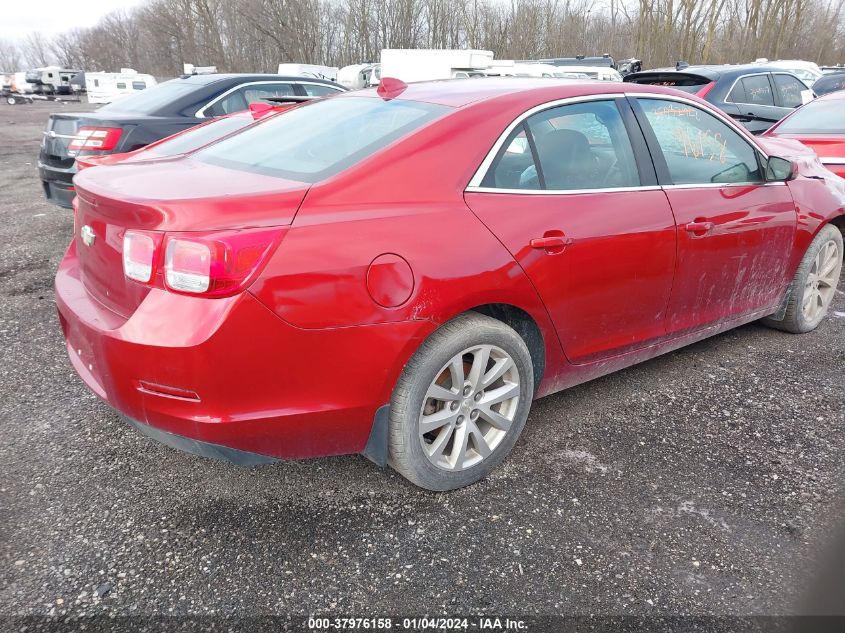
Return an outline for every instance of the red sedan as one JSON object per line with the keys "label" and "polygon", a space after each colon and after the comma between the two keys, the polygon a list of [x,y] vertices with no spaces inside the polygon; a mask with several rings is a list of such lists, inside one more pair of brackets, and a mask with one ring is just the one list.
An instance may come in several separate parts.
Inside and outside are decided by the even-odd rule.
{"label": "red sedan", "polygon": [[56,297],[71,363],[89,387],[141,431],[177,448],[245,463],[359,452],[426,488],[445,491],[475,482],[500,463],[519,438],[533,400],[758,319],[793,333],[817,328],[831,302],[842,266],[845,186],[798,142],[756,139],[702,99],[664,88],[638,85],[504,78],[411,84],[385,79],[379,89],[347,93],[275,114],[188,155],[93,167],[76,175],[75,236],[57,272]]}
{"label": "red sedan", "polygon": [[845,177],[845,90],[831,93],[814,100],[799,108],[767,131],[765,136],[793,139],[798,140],[814,150],[826,167],[841,177]]}

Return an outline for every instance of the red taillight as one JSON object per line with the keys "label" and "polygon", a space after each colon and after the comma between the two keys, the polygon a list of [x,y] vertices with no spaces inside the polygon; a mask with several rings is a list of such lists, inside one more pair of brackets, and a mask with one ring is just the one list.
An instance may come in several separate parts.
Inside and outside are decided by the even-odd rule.
{"label": "red taillight", "polygon": [[84,126],[79,128],[75,137],[69,144],[69,150],[90,150],[109,151],[115,148],[122,134],[122,128],[104,127]]}
{"label": "red taillight", "polygon": [[185,232],[165,234],[127,231],[124,237],[124,273],[128,278],[165,288],[173,292],[210,297],[222,297],[237,293],[251,282],[281,239],[286,229],[249,229],[241,230],[197,233]]}
{"label": "red taillight", "polygon": [[715,85],[715,82],[711,82],[706,84],[700,89],[696,93],[697,97],[703,98],[712,90]]}

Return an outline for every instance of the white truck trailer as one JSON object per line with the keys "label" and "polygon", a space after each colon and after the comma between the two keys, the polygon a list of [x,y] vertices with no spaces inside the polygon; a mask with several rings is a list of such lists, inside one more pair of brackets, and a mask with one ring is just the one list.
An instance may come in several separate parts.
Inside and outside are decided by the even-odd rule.
{"label": "white truck trailer", "polygon": [[494,56],[493,51],[466,49],[382,49],[381,54],[381,76],[399,79],[407,83],[421,81],[485,76],[484,71],[490,68]]}

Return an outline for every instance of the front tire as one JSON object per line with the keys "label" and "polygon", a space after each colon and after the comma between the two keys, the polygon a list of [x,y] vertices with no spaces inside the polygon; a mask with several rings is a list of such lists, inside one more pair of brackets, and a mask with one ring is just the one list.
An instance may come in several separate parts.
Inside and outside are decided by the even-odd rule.
{"label": "front tire", "polygon": [[466,313],[455,318],[436,330],[409,361],[396,385],[391,402],[389,433],[389,462],[394,469],[416,485],[432,491],[452,490],[472,484],[483,478],[503,460],[517,441],[527,418],[534,392],[533,370],[530,353],[524,341],[513,329],[498,320],[476,313]]}
{"label": "front tire", "polygon": [[809,246],[796,272],[795,278],[790,286],[786,310],[783,320],[763,319],[763,323],[771,327],[794,333],[805,333],[813,330],[819,325],[829,309],[835,294],[841,272],[843,259],[843,238],[841,232],[834,225],[826,225],[819,232]]}

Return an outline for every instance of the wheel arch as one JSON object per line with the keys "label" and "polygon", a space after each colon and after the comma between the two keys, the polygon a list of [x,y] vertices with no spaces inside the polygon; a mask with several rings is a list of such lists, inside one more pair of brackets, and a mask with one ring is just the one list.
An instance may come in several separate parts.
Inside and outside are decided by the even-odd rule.
{"label": "wheel arch", "polygon": [[[845,212],[842,214],[838,215],[830,219],[828,223],[836,227],[843,235],[845,238]],[[824,224],[819,227],[819,231],[823,228]]]}
{"label": "wheel arch", "polygon": [[516,306],[505,303],[488,303],[471,308],[468,312],[476,312],[495,319],[511,327],[523,340],[528,348],[531,357],[534,380],[534,388],[536,393],[546,372],[546,341],[541,329],[534,318],[526,311]]}

